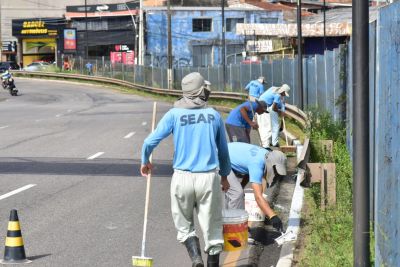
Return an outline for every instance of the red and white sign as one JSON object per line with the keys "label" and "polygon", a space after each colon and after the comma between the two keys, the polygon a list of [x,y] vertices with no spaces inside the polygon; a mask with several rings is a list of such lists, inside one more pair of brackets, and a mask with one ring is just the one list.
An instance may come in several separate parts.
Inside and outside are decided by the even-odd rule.
{"label": "red and white sign", "polygon": [[64,29],[64,50],[76,50],[76,29]]}

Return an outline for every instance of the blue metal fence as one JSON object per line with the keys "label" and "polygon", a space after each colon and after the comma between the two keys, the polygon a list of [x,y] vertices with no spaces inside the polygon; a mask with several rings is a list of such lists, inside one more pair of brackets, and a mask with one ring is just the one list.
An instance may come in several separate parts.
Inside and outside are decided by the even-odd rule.
{"label": "blue metal fence", "polygon": [[375,115],[375,127],[373,127],[375,139],[374,145],[375,187],[375,197],[376,201],[375,210],[375,236],[376,244],[375,248],[376,256],[376,266],[400,266],[400,163],[400,122],[399,118],[400,112],[400,38],[400,2],[396,2],[381,9],[378,15],[376,30],[376,85],[374,93],[375,104],[372,111]]}

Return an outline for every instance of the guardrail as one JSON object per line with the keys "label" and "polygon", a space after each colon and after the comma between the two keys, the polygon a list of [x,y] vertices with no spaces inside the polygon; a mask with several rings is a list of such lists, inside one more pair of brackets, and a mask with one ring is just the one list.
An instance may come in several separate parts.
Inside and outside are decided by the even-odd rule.
{"label": "guardrail", "polygon": [[[11,72],[17,76],[24,77],[22,76],[49,78],[57,78],[69,80],[78,80],[91,81],[109,84],[113,85],[117,85],[142,91],[164,95],[173,96],[181,96],[181,90],[173,90],[157,88],[136,84],[127,81],[111,78],[106,77],[92,76],[77,74],[61,73],[39,72],[17,71],[13,71]],[[307,117],[305,113],[294,105],[286,104],[286,113],[288,116],[301,124],[304,129],[307,124]],[[244,101],[248,96],[242,93],[232,92],[213,91],[210,96],[212,99],[227,100]],[[225,111],[229,111],[231,109],[220,107],[218,107]]]}

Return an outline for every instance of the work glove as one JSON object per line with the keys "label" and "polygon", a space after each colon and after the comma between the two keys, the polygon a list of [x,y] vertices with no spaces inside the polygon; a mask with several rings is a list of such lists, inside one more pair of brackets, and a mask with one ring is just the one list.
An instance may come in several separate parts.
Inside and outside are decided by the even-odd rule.
{"label": "work glove", "polygon": [[280,218],[275,214],[276,215],[274,215],[268,219],[267,219],[263,222],[265,223],[269,222],[273,227],[274,228],[278,231],[281,232],[283,231],[283,224]]}

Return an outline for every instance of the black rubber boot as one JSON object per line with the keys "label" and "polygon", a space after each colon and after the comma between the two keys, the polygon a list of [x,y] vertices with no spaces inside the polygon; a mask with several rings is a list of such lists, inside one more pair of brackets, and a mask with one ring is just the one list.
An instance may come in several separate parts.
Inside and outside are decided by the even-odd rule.
{"label": "black rubber boot", "polygon": [[192,267],[204,267],[204,264],[201,256],[201,252],[199,240],[197,237],[189,237],[184,243],[186,247],[190,257],[192,261]]}
{"label": "black rubber boot", "polygon": [[207,262],[207,267],[219,267],[219,254],[215,254],[217,255],[208,255]]}

